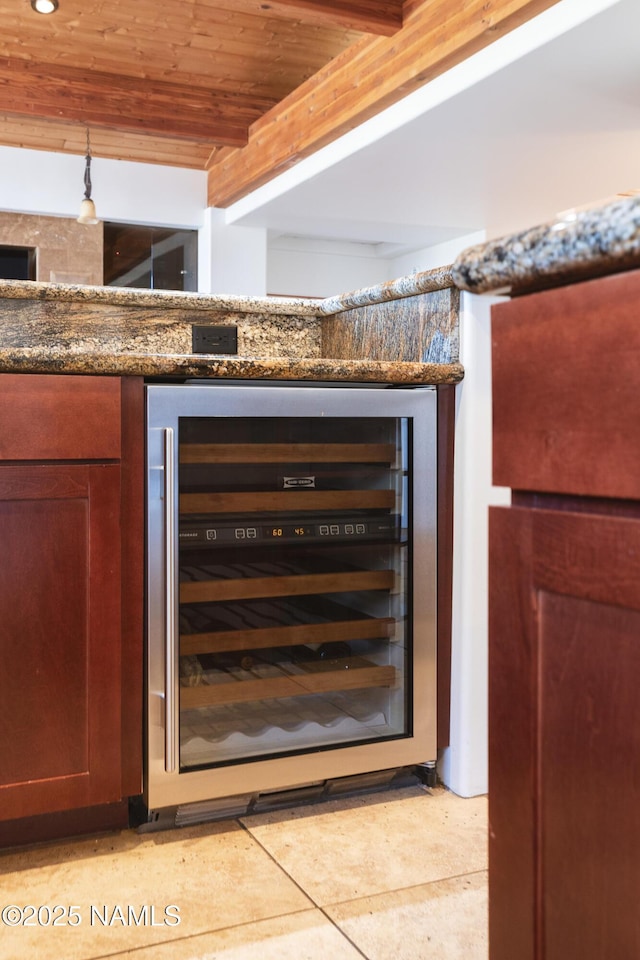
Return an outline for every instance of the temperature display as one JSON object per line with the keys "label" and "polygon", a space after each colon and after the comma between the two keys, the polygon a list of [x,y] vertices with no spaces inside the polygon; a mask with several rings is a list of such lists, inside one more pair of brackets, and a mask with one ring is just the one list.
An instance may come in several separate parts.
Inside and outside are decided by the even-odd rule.
{"label": "temperature display", "polygon": [[291,537],[296,538],[308,537],[314,535],[314,530],[313,526],[294,525],[283,525],[264,528],[265,535],[274,539]]}

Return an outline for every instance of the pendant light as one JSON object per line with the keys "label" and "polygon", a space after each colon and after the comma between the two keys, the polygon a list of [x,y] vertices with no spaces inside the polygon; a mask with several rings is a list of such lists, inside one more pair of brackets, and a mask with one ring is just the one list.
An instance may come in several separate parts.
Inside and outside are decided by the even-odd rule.
{"label": "pendant light", "polygon": [[91,191],[92,187],[91,180],[91,157],[89,128],[87,126],[87,144],[85,160],[86,160],[84,176],[85,193],[84,198],[81,203],[80,213],[77,219],[77,222],[90,225],[99,223],[94,202],[91,198]]}

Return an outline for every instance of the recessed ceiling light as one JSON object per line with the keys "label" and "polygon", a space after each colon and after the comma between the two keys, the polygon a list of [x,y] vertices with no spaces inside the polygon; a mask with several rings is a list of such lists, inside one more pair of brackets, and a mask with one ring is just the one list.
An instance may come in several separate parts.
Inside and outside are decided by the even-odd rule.
{"label": "recessed ceiling light", "polygon": [[58,0],[31,0],[32,9],[36,12],[42,14],[53,14],[58,8]]}

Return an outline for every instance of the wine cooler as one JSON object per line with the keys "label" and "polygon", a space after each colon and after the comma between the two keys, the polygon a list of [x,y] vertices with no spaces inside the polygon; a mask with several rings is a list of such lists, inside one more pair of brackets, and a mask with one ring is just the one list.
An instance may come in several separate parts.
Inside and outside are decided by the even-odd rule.
{"label": "wine cooler", "polygon": [[147,385],[147,551],[148,555],[147,752],[144,800],[148,810],[221,802],[242,809],[258,795],[325,784],[335,779],[431,762],[436,754],[436,391],[432,388],[405,389],[374,386],[231,384],[198,382]]}

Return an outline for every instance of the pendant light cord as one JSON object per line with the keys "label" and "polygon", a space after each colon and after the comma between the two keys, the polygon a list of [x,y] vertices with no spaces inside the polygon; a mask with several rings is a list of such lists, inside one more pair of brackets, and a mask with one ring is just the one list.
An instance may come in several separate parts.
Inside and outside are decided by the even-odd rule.
{"label": "pendant light cord", "polygon": [[90,200],[92,187],[90,169],[91,163],[90,138],[89,129],[87,127],[87,142],[86,163],[84,175],[85,193],[85,199]]}

